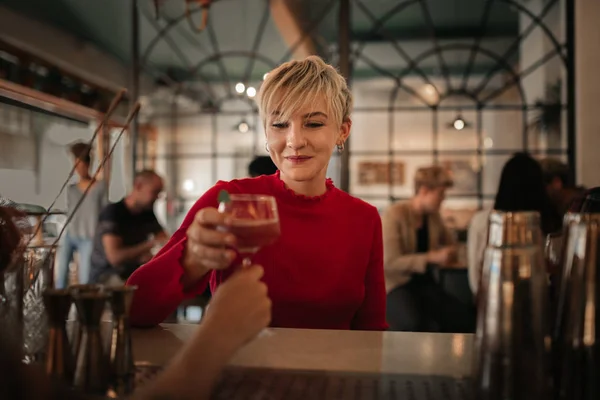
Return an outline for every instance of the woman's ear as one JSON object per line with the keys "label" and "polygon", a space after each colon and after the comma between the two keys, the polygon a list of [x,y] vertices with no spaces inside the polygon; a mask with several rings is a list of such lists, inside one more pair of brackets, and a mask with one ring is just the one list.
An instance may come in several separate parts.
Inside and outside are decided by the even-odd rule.
{"label": "woman's ear", "polygon": [[339,135],[338,139],[338,144],[340,143],[339,142],[344,143],[348,138],[349,137],[352,124],[352,122],[350,118],[345,118],[340,127]]}

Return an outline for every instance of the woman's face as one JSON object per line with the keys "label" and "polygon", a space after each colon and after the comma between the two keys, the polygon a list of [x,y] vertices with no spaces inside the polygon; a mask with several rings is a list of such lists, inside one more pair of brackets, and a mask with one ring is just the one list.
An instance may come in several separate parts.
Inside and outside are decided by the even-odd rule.
{"label": "woman's face", "polygon": [[77,175],[81,177],[85,177],[89,175],[89,171],[90,165],[85,162],[86,161],[81,160],[77,163],[78,160],[76,158],[72,161],[77,164],[76,165],[75,172],[76,170]]}
{"label": "woman's face", "polygon": [[328,164],[336,145],[344,143],[350,133],[351,121],[348,120],[339,125],[327,106],[325,101],[322,97],[317,101],[305,105],[298,110],[287,120],[282,119],[277,110],[268,111],[266,123],[266,138],[271,157],[284,178],[300,182],[306,182],[318,179],[325,179]]}

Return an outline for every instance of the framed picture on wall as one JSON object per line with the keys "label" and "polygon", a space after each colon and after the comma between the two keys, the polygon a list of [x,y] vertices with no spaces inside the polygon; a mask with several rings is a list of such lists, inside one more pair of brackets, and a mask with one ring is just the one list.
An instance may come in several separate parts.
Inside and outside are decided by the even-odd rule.
{"label": "framed picture on wall", "polygon": [[476,194],[478,189],[477,186],[478,172],[471,160],[465,159],[460,160],[449,160],[441,161],[439,164],[449,170],[454,182],[454,186],[449,191],[449,193],[472,194],[470,193]]}
{"label": "framed picture on wall", "polygon": [[364,186],[382,184],[390,184],[402,186],[405,182],[405,163],[397,161],[392,163],[390,168],[390,162],[377,162],[367,161],[358,163],[358,183]]}

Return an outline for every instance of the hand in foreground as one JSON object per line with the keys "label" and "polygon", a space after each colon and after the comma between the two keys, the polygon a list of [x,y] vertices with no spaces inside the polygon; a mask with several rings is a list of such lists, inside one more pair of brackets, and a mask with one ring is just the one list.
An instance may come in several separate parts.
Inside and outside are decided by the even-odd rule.
{"label": "hand in foreground", "polygon": [[258,333],[270,323],[271,317],[271,302],[267,294],[267,287],[260,279],[263,275],[263,268],[257,264],[246,268],[241,268],[228,279],[218,287],[210,303],[204,320],[202,324],[208,329],[215,334],[226,348],[236,349],[255,337]]}
{"label": "hand in foreground", "polygon": [[229,267],[236,257],[236,252],[226,246],[235,246],[236,239],[234,235],[230,233],[217,230],[217,226],[228,226],[230,223],[229,219],[225,214],[219,213],[217,209],[213,208],[204,208],[196,214],[193,221],[187,230],[187,239],[184,256],[182,262],[184,268],[186,272],[184,286],[189,286],[193,284],[212,269],[219,270]]}
{"label": "hand in foreground", "polygon": [[271,302],[267,295],[267,286],[259,280],[263,274],[262,267],[255,265],[237,271],[226,281],[219,286],[212,299],[206,315],[193,336],[171,361],[163,373],[152,383],[134,394],[134,400],[143,400],[163,398],[169,398],[187,400],[208,399],[215,383],[230,358],[238,348],[253,338],[265,327],[269,324],[271,316]]}

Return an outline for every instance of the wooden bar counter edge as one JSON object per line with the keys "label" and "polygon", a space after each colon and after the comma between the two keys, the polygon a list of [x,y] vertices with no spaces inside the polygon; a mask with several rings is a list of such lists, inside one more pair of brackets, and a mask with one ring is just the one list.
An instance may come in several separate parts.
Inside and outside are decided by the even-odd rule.
{"label": "wooden bar counter edge", "polygon": [[[458,334],[321,330],[270,328],[265,330],[254,340],[238,351],[228,365],[238,367],[269,368],[299,370],[428,375],[441,375],[459,378],[469,376],[471,368],[473,335]],[[192,335],[199,325],[185,324],[163,324],[155,328],[142,330],[136,329],[132,330],[133,353],[136,362],[146,362],[156,365],[165,365]]]}

